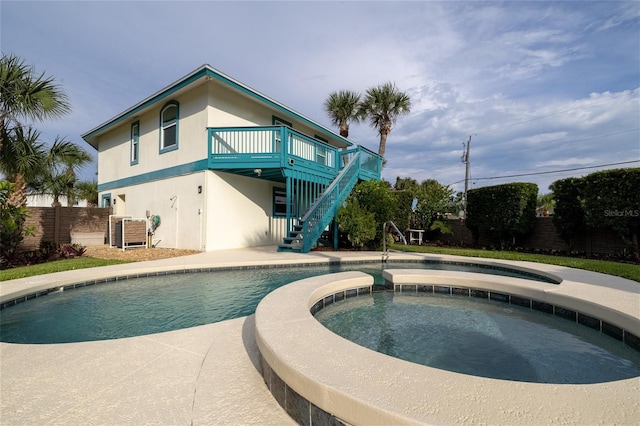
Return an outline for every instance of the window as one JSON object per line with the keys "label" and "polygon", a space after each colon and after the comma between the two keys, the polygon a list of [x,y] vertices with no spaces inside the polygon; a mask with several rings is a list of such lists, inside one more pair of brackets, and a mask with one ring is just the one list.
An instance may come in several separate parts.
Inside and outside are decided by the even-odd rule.
{"label": "window", "polygon": [[[327,160],[328,150],[326,146],[316,145],[316,162],[323,165],[328,165]],[[315,134],[315,139],[320,141],[328,145],[328,141],[324,138],[320,136],[316,135]]]}
{"label": "window", "polygon": [[273,217],[282,216],[286,216],[286,208],[287,202],[286,193],[286,189],[278,188],[273,188]]}
{"label": "window", "polygon": [[316,149],[316,162],[323,165],[327,165],[327,148],[322,146],[317,146]]}
{"label": "window", "polygon": [[139,138],[140,134],[139,125],[139,121],[135,121],[131,126],[131,142],[130,146],[131,150],[130,155],[130,164],[133,165],[138,164],[139,158]]}
{"label": "window", "polygon": [[162,153],[173,150],[178,149],[178,131],[179,109],[179,104],[175,101],[171,101],[161,110],[160,117],[160,153]]}
{"label": "window", "polygon": [[102,197],[102,203],[101,203],[103,208],[107,207],[111,207],[111,194],[109,193],[107,194],[103,194]]}
{"label": "window", "polygon": [[[287,126],[291,128],[292,128],[292,124],[275,116],[272,116],[272,124],[275,126]],[[275,136],[275,147],[274,152],[281,152],[281,133],[276,131]]]}

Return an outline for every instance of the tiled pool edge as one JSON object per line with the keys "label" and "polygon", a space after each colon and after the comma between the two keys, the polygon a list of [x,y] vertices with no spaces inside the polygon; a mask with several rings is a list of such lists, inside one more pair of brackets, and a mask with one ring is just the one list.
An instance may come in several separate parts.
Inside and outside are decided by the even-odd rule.
{"label": "tiled pool edge", "polygon": [[[286,395],[286,388],[290,389],[290,394],[295,401],[292,405],[296,409],[290,408],[293,413],[292,417],[301,424],[350,424],[366,424],[366,421],[362,421],[344,420],[342,413],[334,411],[325,411],[318,406],[322,406],[322,397],[317,401],[312,398],[307,399],[301,394],[305,393],[306,389],[300,388],[299,378],[299,374],[314,374],[313,370],[300,373],[292,372],[286,368],[286,363],[287,365],[291,358],[285,359],[273,359],[273,353],[268,353],[266,357],[263,355],[262,359],[265,382],[271,388],[270,384],[275,376],[275,380],[278,384],[283,383],[281,387]],[[346,288],[335,291],[331,289],[325,289],[328,291],[320,291],[323,287],[314,289],[313,296],[306,300],[297,300],[298,304],[309,305],[309,315],[316,312],[327,304],[334,303],[336,297],[333,295],[338,294],[338,299],[346,298],[347,294],[354,295],[353,288]],[[626,388],[630,386],[632,389],[637,390],[639,380],[631,379],[632,380],[611,383],[607,384],[614,387],[622,387]],[[311,413],[311,409],[316,415],[316,422],[314,423],[311,414],[307,417],[303,416],[302,418],[309,421],[301,422],[301,417],[295,417],[299,411],[295,411],[301,406],[305,406],[309,407],[305,413]],[[527,389],[543,389],[557,391],[557,385],[547,385],[541,388],[538,384],[528,384]],[[264,346],[268,346],[268,342],[261,341],[260,332],[258,325],[256,328],[256,340],[262,354]],[[453,292],[452,288],[463,288],[457,287],[431,285],[432,291],[437,287],[443,291],[447,288],[449,292]],[[405,284],[399,284],[400,286],[405,285],[407,290],[410,288],[417,292],[417,284],[412,284],[406,281]],[[287,403],[282,401],[282,397],[275,394],[273,395],[283,408],[287,409]],[[585,394],[589,395],[589,389],[597,389],[597,386],[587,385],[589,386],[578,386],[582,389],[586,389]],[[522,392],[522,386],[508,384],[504,387],[513,387],[515,392]],[[318,359],[316,364],[312,365],[314,369],[322,369],[322,365],[323,360]],[[505,381],[485,379],[485,383],[504,384]],[[434,422],[439,423],[443,422],[448,423],[456,420],[449,418],[445,420],[442,419],[434,420]],[[394,423],[400,424],[406,419],[401,415],[398,419],[394,419]],[[567,310],[562,311],[562,307],[559,305],[558,316],[564,316],[567,312]],[[544,311],[549,303],[541,301],[540,309]],[[426,417],[413,418],[413,422],[423,422]],[[332,378],[326,380],[331,383],[340,380],[333,375]],[[521,423],[522,418],[511,418],[509,421]],[[368,360],[362,360],[363,364],[377,365],[376,363],[372,363]],[[286,303],[290,305],[295,302],[289,296]],[[290,377],[298,378],[290,384],[287,382]],[[478,382],[477,378],[465,379],[474,383]],[[297,360],[293,362],[297,365],[300,365],[304,362],[301,360]],[[521,298],[515,300],[516,304],[528,298]],[[386,356],[380,354],[380,357],[374,356],[374,359],[381,359]],[[449,377],[460,378],[460,375],[456,375],[452,373]],[[531,400],[536,404],[536,399],[533,394]],[[578,316],[578,312],[581,314],[586,315],[584,312],[576,311],[575,315]],[[505,293],[493,292],[496,295],[505,295]],[[291,352],[295,352],[295,348],[287,348]],[[319,418],[318,410],[322,411],[322,416]],[[536,418],[535,421],[539,421],[546,422],[544,420]],[[284,357],[294,357],[290,353]],[[487,291],[487,297],[490,297],[491,292]],[[490,418],[492,422],[496,422],[495,418]],[[568,411],[560,414],[566,416]],[[428,274],[433,271],[422,271]],[[608,417],[607,421],[615,421]],[[311,338],[315,341],[320,340],[317,338]],[[348,356],[345,352],[345,357],[351,356],[350,352]],[[454,396],[450,400],[457,400]],[[637,401],[635,409],[639,407]],[[580,420],[573,422],[580,424]],[[353,348],[354,351],[360,351],[356,348]],[[258,311],[256,315],[258,322]],[[518,412],[517,406],[514,410]],[[470,295],[471,290],[467,289]],[[487,418],[484,422],[490,421]],[[640,321],[637,317],[635,321]],[[404,289],[400,287],[401,292]],[[505,411],[501,414],[505,415]],[[514,295],[517,298],[520,296]],[[637,337],[631,333],[632,336]],[[298,391],[295,390],[297,387]]]}
{"label": "tiled pool edge", "polygon": [[[588,314],[545,302],[509,293],[492,291],[480,288],[464,287],[456,287],[445,285],[432,285],[400,284],[388,283],[395,293],[404,294],[414,294],[419,296],[423,294],[437,294],[473,298],[486,299],[531,309],[574,322],[597,331],[622,342],[640,353],[640,337],[630,331]],[[325,307],[348,298],[366,294],[371,294],[371,290],[367,291],[363,289],[352,289],[342,291],[326,296],[314,304],[310,311],[314,316]]]}
{"label": "tiled pool edge", "polygon": [[[69,290],[77,288],[137,278],[194,273],[203,273],[219,271],[269,269],[322,266],[383,264],[382,262],[373,260],[321,260],[313,262],[275,263],[255,265],[225,266],[199,267],[171,268],[145,272],[114,274],[110,276],[93,279],[73,281],[59,285],[53,285],[49,287],[40,285],[36,287],[31,291],[21,289],[13,293],[20,295],[13,297],[11,293],[0,296],[0,310],[55,292]],[[400,259],[384,263],[389,266],[395,263],[445,264],[456,266],[472,266],[482,268],[488,271],[495,270],[506,272],[516,272],[533,280],[537,279],[548,280],[553,283],[559,283],[563,280],[553,274],[533,271],[529,268],[512,266],[505,267],[491,261],[471,261],[437,260],[423,258],[421,259]]]}

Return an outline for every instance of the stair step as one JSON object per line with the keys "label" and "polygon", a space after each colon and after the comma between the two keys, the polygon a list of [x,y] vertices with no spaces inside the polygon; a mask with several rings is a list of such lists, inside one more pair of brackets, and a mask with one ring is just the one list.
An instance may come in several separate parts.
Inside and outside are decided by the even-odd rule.
{"label": "stair step", "polygon": [[301,245],[303,240],[303,238],[299,237],[287,236],[289,237],[284,237],[283,240],[285,244],[290,244],[294,242],[296,242]]}
{"label": "stair step", "polygon": [[281,252],[301,252],[304,245],[300,244],[279,244],[278,247],[278,251]]}

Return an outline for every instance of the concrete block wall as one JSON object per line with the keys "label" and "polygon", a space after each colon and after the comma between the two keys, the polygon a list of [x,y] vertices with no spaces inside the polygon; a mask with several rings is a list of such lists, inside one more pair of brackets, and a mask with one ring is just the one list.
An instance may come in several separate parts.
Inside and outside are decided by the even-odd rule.
{"label": "concrete block wall", "polygon": [[26,236],[21,245],[21,249],[26,250],[32,250],[37,249],[42,241],[50,241],[62,244],[71,242],[71,233],[88,232],[102,232],[107,236],[108,222],[108,218],[111,213],[111,208],[98,208],[66,207],[59,206],[57,207],[27,207],[28,214],[25,226],[34,228],[34,235]]}

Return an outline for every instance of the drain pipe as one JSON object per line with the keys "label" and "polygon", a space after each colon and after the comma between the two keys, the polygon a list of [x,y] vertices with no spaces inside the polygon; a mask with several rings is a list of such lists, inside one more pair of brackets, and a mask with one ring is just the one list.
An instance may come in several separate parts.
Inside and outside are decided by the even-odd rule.
{"label": "drain pipe", "polygon": [[404,245],[404,251],[407,252],[407,243],[405,238],[403,234],[399,230],[393,221],[388,221],[383,224],[383,246],[382,263],[386,263],[389,257],[389,254],[386,245],[387,224],[390,224],[401,239]]}

